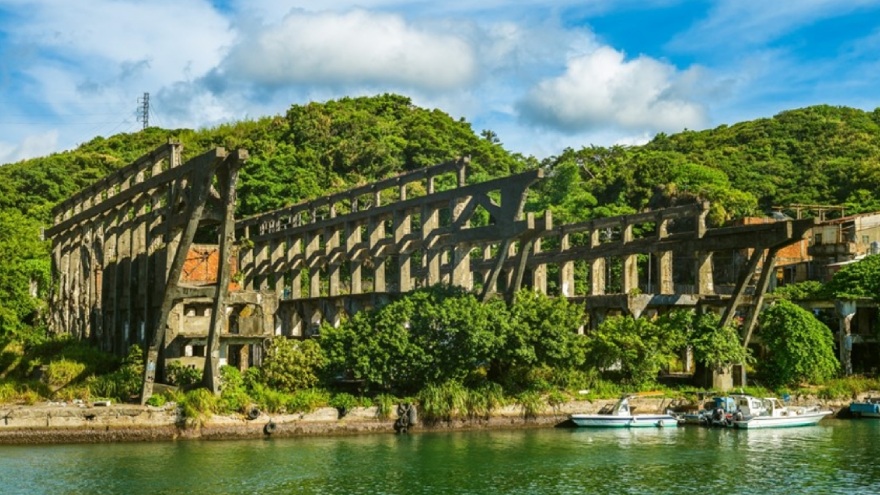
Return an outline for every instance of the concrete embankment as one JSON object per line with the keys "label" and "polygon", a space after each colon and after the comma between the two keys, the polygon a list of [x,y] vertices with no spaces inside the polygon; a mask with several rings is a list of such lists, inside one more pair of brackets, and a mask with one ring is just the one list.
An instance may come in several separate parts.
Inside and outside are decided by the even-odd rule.
{"label": "concrete embankment", "polygon": [[[263,411],[251,418],[245,415],[213,416],[198,424],[184,418],[174,404],[158,407],[123,404],[98,405],[92,404],[45,403],[34,405],[0,405],[0,444],[78,443],[164,441],[191,439],[215,440],[272,437],[283,437],[379,433],[394,434],[395,412],[388,418],[379,418],[376,407],[356,408],[341,417],[335,408],[321,408],[307,414],[270,414]],[[554,407],[548,407],[537,415],[526,417],[520,406],[507,406],[493,411],[489,417],[428,423],[420,420],[409,432],[445,430],[523,428],[563,426],[571,413],[595,413],[613,404],[613,398],[591,401],[573,401]],[[659,412],[671,407],[683,407],[684,403],[667,399],[636,399],[632,404],[635,412]],[[836,412],[847,403],[830,402],[822,405]]]}

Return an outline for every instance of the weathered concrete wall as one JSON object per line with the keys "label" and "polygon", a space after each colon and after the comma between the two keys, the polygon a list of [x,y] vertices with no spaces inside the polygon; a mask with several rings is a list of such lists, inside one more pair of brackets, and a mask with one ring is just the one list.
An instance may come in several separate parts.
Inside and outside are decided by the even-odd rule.
{"label": "weathered concrete wall", "polygon": [[[275,425],[271,438],[305,436],[366,434],[371,433],[394,434],[395,415],[386,419],[378,418],[376,407],[356,408],[340,419],[336,409],[327,407],[305,414],[261,414],[254,419],[248,419],[243,415],[213,416],[200,425],[187,424],[173,403],[160,408],[150,406],[116,405],[105,407],[42,404],[34,406],[0,406],[0,444],[49,443],[85,443],[135,441],[165,441],[195,439],[241,439],[266,437],[265,428],[270,421]],[[566,426],[571,413],[597,413],[612,406],[616,399],[571,401],[554,407],[548,406],[535,417],[524,417],[522,408],[514,405],[500,408],[487,417],[428,424],[421,420],[409,432],[448,430],[505,429]],[[670,408],[686,410],[702,407],[700,403],[669,399],[635,398],[630,401],[633,413],[663,412]],[[848,406],[848,401],[821,401],[822,405],[835,411]],[[796,406],[821,402],[811,396],[796,400]]]}

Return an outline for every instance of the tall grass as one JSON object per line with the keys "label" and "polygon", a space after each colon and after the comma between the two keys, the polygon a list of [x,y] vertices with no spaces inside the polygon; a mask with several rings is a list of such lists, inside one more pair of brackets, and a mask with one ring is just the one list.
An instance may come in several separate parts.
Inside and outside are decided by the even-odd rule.
{"label": "tall grass", "polygon": [[848,377],[829,380],[824,386],[819,389],[817,395],[821,398],[827,400],[834,400],[855,399],[859,396],[867,392],[880,391],[880,381],[876,378],[870,378],[859,376]]}
{"label": "tall grass", "polygon": [[526,419],[535,418],[544,410],[546,404],[541,394],[535,391],[527,391],[517,395],[516,402],[522,409],[523,415]]}
{"label": "tall grass", "polygon": [[390,418],[397,400],[394,396],[387,394],[379,394],[373,400],[373,404],[377,409],[377,418],[381,420],[386,420]]}
{"label": "tall grass", "polygon": [[218,403],[218,397],[209,390],[204,388],[199,388],[190,391],[185,394],[180,404],[183,416],[188,427],[201,427],[217,411]]}
{"label": "tall grass", "polygon": [[418,395],[422,418],[427,422],[449,421],[453,419],[463,417],[467,414],[468,398],[468,391],[461,383],[450,381],[440,385],[427,385]]}

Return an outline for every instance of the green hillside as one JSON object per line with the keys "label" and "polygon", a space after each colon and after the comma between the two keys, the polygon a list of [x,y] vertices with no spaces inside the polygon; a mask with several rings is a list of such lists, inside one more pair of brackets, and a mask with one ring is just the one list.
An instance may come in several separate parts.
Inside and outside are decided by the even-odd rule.
{"label": "green hillside", "polygon": [[217,146],[248,149],[251,158],[240,176],[238,216],[249,215],[465,155],[472,157],[469,181],[476,182],[544,165],[549,176],[531,195],[528,207],[536,211],[551,209],[558,221],[572,221],[708,199],[715,204],[711,219],[716,225],[735,217],[762,213],[772,206],[794,203],[846,204],[851,212],[880,209],[880,109],[868,113],[857,109],[823,106],[787,111],[773,117],[713,129],[658,136],[644,146],[567,149],[541,162],[506,149],[489,130],[478,133],[464,119],[457,120],[442,111],[415,107],[410,99],[396,94],[291,106],[286,114],[198,130],[151,128],[138,133],[96,138],[74,150],[0,166],[0,318],[0,334],[7,335],[38,327],[49,285],[49,248],[39,237],[40,228],[50,225],[50,208],[69,195],[172,138],[184,143],[185,159]]}

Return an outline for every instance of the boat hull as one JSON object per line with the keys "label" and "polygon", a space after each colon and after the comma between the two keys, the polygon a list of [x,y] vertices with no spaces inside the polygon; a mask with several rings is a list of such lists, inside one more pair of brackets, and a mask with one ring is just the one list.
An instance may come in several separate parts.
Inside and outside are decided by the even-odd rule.
{"label": "boat hull", "polygon": [[758,416],[748,419],[733,422],[735,427],[743,429],[776,428],[810,426],[818,424],[824,417],[832,414],[832,411],[819,411],[795,415],[781,416]]}
{"label": "boat hull", "polygon": [[880,404],[872,402],[854,402],[850,404],[850,412],[856,416],[867,417],[880,418]]}
{"label": "boat hull", "polygon": [[674,416],[662,414],[654,415],[617,416],[597,414],[573,414],[571,417],[572,422],[579,427],[610,428],[626,428],[657,427],[678,426],[678,421]]}

